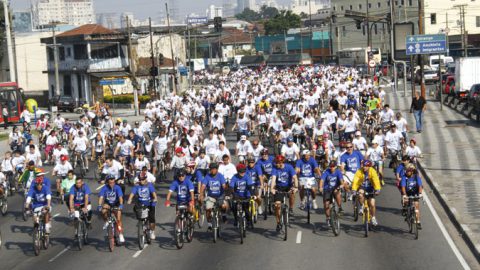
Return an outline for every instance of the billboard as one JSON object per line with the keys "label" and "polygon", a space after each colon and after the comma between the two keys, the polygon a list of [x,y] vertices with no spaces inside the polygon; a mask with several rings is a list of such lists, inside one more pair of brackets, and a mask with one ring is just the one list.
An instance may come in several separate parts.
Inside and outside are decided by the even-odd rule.
{"label": "billboard", "polygon": [[395,23],[394,26],[394,55],[396,60],[405,60],[409,61],[411,56],[407,56],[406,51],[407,47],[405,41],[408,35],[414,35],[414,23],[410,22],[405,22],[407,23]]}

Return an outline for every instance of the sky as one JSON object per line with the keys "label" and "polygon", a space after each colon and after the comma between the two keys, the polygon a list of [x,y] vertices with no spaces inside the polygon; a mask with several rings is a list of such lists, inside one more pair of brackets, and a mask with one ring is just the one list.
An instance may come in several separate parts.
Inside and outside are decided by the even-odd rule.
{"label": "sky", "polygon": [[[123,12],[133,12],[135,18],[144,19],[150,17],[154,20],[160,18],[160,12],[165,12],[165,0],[94,0],[95,12],[98,13],[104,13],[113,12],[119,15]],[[209,5],[215,4],[213,5],[221,6],[223,0],[175,0],[178,4],[179,14],[184,16],[190,13],[195,13],[199,15],[205,15],[205,12]],[[14,10],[24,10],[29,8],[31,2],[36,0],[10,0],[11,4]],[[290,3],[291,0],[276,0],[280,4]]]}

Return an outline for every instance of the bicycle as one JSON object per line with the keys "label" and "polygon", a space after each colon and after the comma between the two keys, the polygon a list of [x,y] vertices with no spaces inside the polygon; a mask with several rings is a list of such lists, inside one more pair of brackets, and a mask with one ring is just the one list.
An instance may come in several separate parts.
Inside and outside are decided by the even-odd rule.
{"label": "bicycle", "polygon": [[334,236],[338,236],[340,233],[340,225],[339,210],[339,206],[338,206],[335,198],[333,196],[332,201],[329,205],[330,211],[330,226],[332,229]]}
{"label": "bicycle", "polygon": [[165,161],[165,153],[161,153],[163,154],[160,154],[157,160],[158,166],[157,165],[158,171],[158,175],[159,181],[166,180],[166,171],[167,167]]}
{"label": "bicycle", "polygon": [[150,222],[149,217],[148,219],[150,209],[146,206],[140,205],[142,206],[139,205],[135,206],[135,211],[137,218],[138,221],[137,226],[137,231],[139,250],[143,250],[145,246],[145,242],[147,242],[147,244],[151,244],[151,240],[150,236],[151,232],[150,226]]}
{"label": "bicycle", "polygon": [[[77,170],[76,175],[78,175],[82,178],[84,177],[86,173],[84,157],[83,158],[83,153],[78,151],[75,151],[74,155],[73,166],[74,170],[77,169]],[[78,169],[76,168],[80,168]]]}
{"label": "bicycle", "polygon": [[244,238],[246,237],[246,233],[247,219],[243,206],[243,205],[249,201],[246,200],[238,199],[233,202],[236,206],[236,213],[235,213],[237,220],[237,225],[239,230],[240,236],[240,241],[242,245],[244,242]]}
{"label": "bicycle", "polygon": [[108,208],[107,218],[107,222],[108,224],[106,230],[107,230],[107,234],[106,241],[110,251],[112,253],[116,245],[119,245],[119,234],[117,220],[116,215],[113,213],[119,210],[119,208],[117,207],[113,207]]}
{"label": "bicycle", "polygon": [[266,220],[269,213],[270,215],[273,213],[272,206],[272,195],[270,187],[270,185],[266,184],[264,184],[264,188],[262,194],[263,200],[262,198],[264,210],[263,211],[264,220]]}
{"label": "bicycle", "polygon": [[414,196],[408,196],[408,202],[406,207],[406,214],[405,221],[407,222],[409,229],[409,233],[415,234],[414,235],[416,240],[419,236],[418,233],[419,233],[418,226],[418,221],[416,212],[415,201],[418,201],[421,197],[417,195]]}
{"label": "bicycle", "polygon": [[[180,204],[177,208],[177,212],[175,220],[175,241],[177,249],[181,249],[186,241],[190,243],[193,239],[194,227],[193,217],[188,211],[188,204]],[[171,204],[171,206],[175,206],[175,204]]]}
{"label": "bicycle", "polygon": [[284,241],[287,241],[288,231],[287,227],[289,226],[289,207],[287,201],[288,198],[291,193],[291,191],[285,192],[281,192],[277,191],[283,198],[281,204],[280,224],[281,226],[280,233],[282,233],[284,237],[283,238]]}
{"label": "bicycle", "polygon": [[212,228],[213,238],[213,242],[216,243],[218,238],[220,237],[220,230],[221,232],[220,223],[220,207],[217,201],[216,200],[212,209]]}
{"label": "bicycle", "polygon": [[249,200],[249,207],[248,209],[250,214],[249,218],[249,222],[251,226],[252,230],[253,229],[255,222],[256,224],[258,219],[257,204],[254,196],[251,196]]}
{"label": "bicycle", "polygon": [[86,220],[87,220],[87,214],[79,207],[75,207],[75,210],[73,214],[74,221],[75,235],[76,240],[79,248],[81,250],[83,246],[88,244],[88,236]]}
{"label": "bicycle", "polygon": [[95,162],[95,166],[93,170],[93,174],[94,180],[97,180],[100,175],[101,175],[103,168],[104,162],[105,162],[103,154],[102,156],[96,156],[94,160]]}
{"label": "bicycle", "polygon": [[370,226],[371,220],[372,216],[371,218],[370,209],[368,204],[368,200],[369,196],[370,198],[374,196],[374,194],[372,194],[365,192],[364,196],[363,213],[362,218],[362,222],[364,229],[365,237],[368,237],[368,234],[369,230],[372,230],[373,226],[372,227]]}
{"label": "bicycle", "polygon": [[35,220],[34,223],[33,234],[32,232],[33,240],[34,252],[37,257],[40,253],[40,251],[42,248],[46,250],[49,246],[49,234],[46,233],[46,225],[44,221],[45,219],[45,215],[47,215],[48,211],[43,208],[41,210],[34,213]]}
{"label": "bicycle", "polygon": [[201,204],[200,206],[200,201],[198,199],[198,194],[195,194],[195,207],[194,222],[197,224],[198,228],[202,228],[205,221],[205,210],[203,206]]}
{"label": "bicycle", "polygon": [[315,184],[316,184],[315,180],[311,181],[313,180],[306,178],[304,184],[304,195],[306,199],[305,205],[305,209],[307,212],[307,224],[311,224],[311,209],[313,209],[312,202],[313,202],[312,189]]}
{"label": "bicycle", "polygon": [[0,196],[0,211],[3,216],[5,216],[7,213],[8,208],[8,204],[7,195],[6,194],[2,194],[4,195]]}

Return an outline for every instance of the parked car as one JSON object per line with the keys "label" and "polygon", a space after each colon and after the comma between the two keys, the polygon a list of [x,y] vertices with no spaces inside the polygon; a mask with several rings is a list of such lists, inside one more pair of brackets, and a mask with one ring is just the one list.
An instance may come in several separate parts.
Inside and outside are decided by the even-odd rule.
{"label": "parked car", "polygon": [[[425,83],[435,83],[439,81],[438,71],[436,71],[429,69],[425,69],[424,72],[424,77]],[[421,78],[420,69],[417,69],[416,73],[415,74],[415,80],[418,84],[419,83],[421,82]]]}
{"label": "parked car", "polygon": [[470,90],[467,97],[467,101],[470,106],[473,106],[477,108],[478,109],[480,109],[480,84],[474,84],[470,89]]}
{"label": "parked car", "polygon": [[82,100],[78,101],[76,101],[73,97],[69,96],[54,96],[50,101],[50,105],[55,106],[56,106],[58,111],[67,111],[74,112],[75,109],[84,105],[86,102]]}
{"label": "parked car", "polygon": [[442,81],[442,83],[444,87],[444,94],[451,95],[455,94],[454,93],[455,85],[455,76],[451,75],[447,75],[449,76],[445,76],[445,77]]}

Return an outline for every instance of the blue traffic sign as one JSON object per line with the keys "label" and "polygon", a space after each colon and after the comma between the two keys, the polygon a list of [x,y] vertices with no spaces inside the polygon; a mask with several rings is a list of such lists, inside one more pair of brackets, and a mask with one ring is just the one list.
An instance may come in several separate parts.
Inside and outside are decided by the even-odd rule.
{"label": "blue traffic sign", "polygon": [[447,49],[446,37],[445,34],[436,34],[434,35],[408,35],[406,39],[406,55],[434,54],[445,53]]}
{"label": "blue traffic sign", "polygon": [[100,80],[99,84],[102,86],[107,85],[121,85],[125,84],[125,79],[121,78],[117,78],[113,79],[104,79]]}

